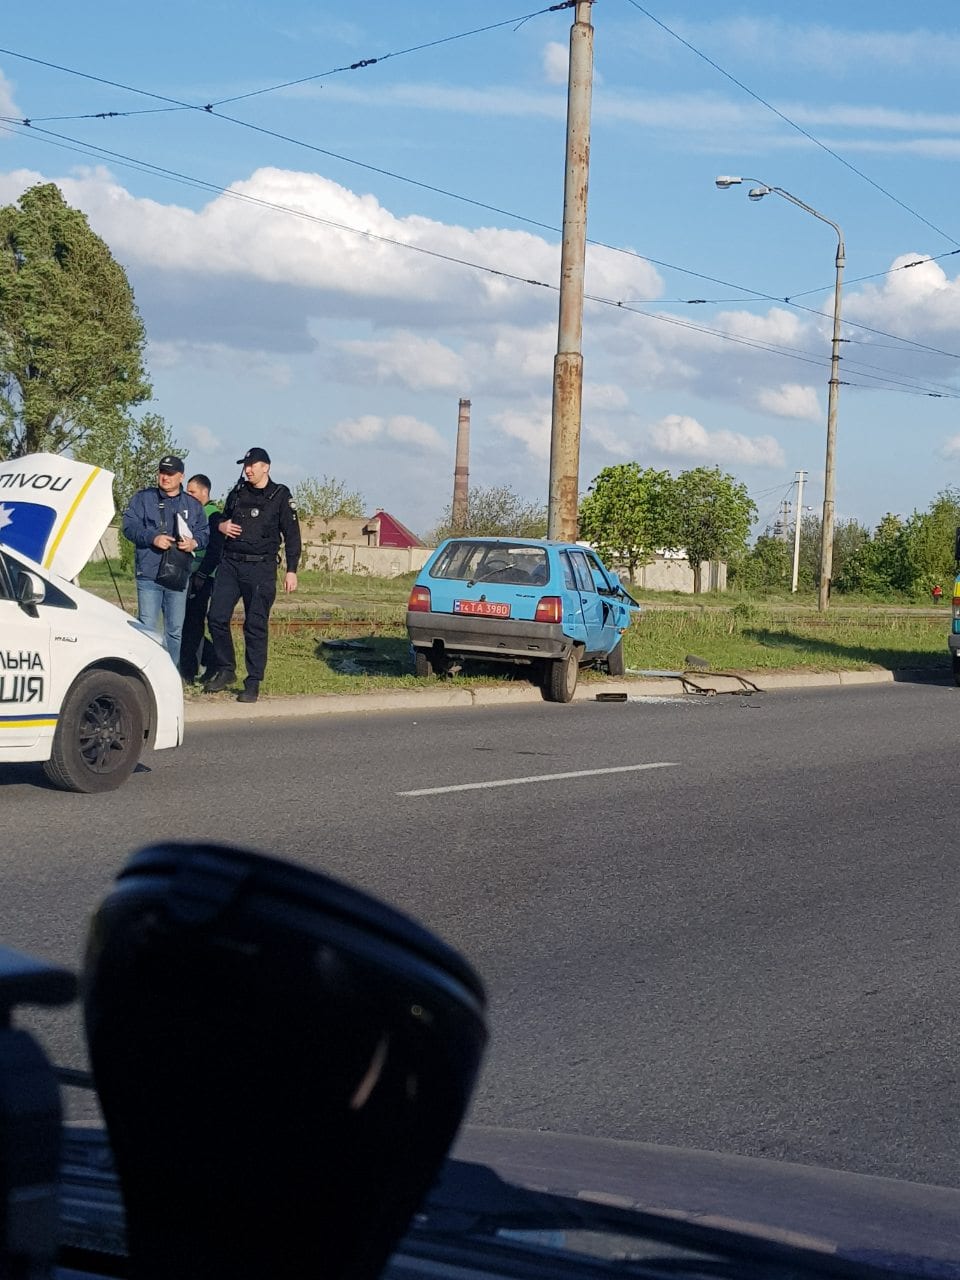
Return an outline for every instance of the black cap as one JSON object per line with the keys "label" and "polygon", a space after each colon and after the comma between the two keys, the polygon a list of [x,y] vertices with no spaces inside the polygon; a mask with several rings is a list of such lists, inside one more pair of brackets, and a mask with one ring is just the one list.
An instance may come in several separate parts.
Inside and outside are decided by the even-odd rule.
{"label": "black cap", "polygon": [[158,467],[158,471],[172,474],[184,472],[184,463],[182,459],[174,455],[166,455],[159,460]]}
{"label": "black cap", "polygon": [[247,450],[243,458],[237,460],[238,464],[246,465],[256,462],[262,462],[269,465],[271,461],[268,453],[263,448],[255,447]]}

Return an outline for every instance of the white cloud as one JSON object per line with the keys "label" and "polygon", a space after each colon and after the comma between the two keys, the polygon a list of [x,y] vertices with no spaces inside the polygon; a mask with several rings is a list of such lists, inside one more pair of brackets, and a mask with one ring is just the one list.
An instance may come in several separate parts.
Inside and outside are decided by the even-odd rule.
{"label": "white cloud", "polygon": [[542,400],[526,409],[510,408],[492,416],[491,421],[507,438],[521,442],[533,457],[542,460],[549,458],[551,431],[551,408],[549,402]]}
{"label": "white cloud", "polygon": [[940,447],[938,451],[939,456],[946,460],[953,460],[960,457],[960,435],[955,435],[945,440]]}
{"label": "white cloud", "polygon": [[224,448],[224,441],[205,425],[200,424],[186,428],[185,433],[188,445],[204,454],[216,454]]}
{"label": "white cloud", "polygon": [[208,343],[175,340],[171,341],[153,341],[149,342],[148,359],[150,366],[163,369],[187,368],[191,367],[229,375],[239,372],[256,377],[277,388],[287,388],[292,382],[292,371],[288,363],[266,352],[241,350],[222,342]]}
{"label": "white cloud", "polygon": [[786,383],[776,387],[762,388],[757,392],[756,403],[759,409],[783,418],[815,420],[821,416],[821,408],[815,389],[811,386],[792,383]]}
{"label": "white cloud", "polygon": [[424,338],[405,330],[399,330],[389,338],[372,341],[352,340],[342,342],[339,347],[360,366],[366,366],[374,378],[382,382],[394,382],[415,390],[459,389],[466,385],[466,372],[462,357],[448,346],[435,339]]}
{"label": "white cloud", "polygon": [[396,444],[411,446],[417,451],[428,452],[446,451],[449,447],[437,431],[431,426],[410,415],[396,415],[389,417],[373,415],[364,415],[354,419],[343,420],[334,427],[331,433],[335,439],[350,445],[364,445],[381,440],[387,440]]}
{"label": "white cloud", "polygon": [[651,427],[648,432],[649,443],[658,451],[667,457],[727,465],[736,464],[766,467],[782,467],[784,463],[783,449],[772,436],[751,437],[725,430],[710,432],[693,418],[671,413]]}
{"label": "white cloud", "polygon": [[552,41],[547,43],[543,50],[542,63],[544,77],[548,83],[555,85],[566,85],[568,77],[569,51],[568,46],[562,43]]}
{"label": "white cloud", "polygon": [[12,82],[0,71],[0,116],[7,116],[22,119],[24,114],[15,103]]}

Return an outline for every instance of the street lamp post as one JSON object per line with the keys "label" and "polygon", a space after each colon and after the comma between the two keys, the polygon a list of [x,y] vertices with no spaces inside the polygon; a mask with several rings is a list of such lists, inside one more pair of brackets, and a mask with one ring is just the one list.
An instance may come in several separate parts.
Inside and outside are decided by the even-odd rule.
{"label": "street lamp post", "polygon": [[769,185],[757,179],[737,176],[722,176],[715,179],[717,188],[724,189],[747,182],[756,183],[748,192],[748,198],[757,201],[769,194],[776,194],[832,227],[838,239],[835,263],[836,268],[834,294],[831,373],[828,389],[828,408],[823,510],[821,532],[818,609],[823,612],[828,606],[832,573],[835,488],[835,451],[839,378],[842,277],[845,260],[845,245],[842,231],[838,224],[782,188]]}

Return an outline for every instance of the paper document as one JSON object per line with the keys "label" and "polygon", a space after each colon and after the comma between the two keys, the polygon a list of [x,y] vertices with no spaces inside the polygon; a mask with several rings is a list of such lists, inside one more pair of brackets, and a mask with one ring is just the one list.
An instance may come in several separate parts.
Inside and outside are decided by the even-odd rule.
{"label": "paper document", "polygon": [[177,541],[193,539],[193,535],[186,520],[181,513],[177,513],[176,519]]}

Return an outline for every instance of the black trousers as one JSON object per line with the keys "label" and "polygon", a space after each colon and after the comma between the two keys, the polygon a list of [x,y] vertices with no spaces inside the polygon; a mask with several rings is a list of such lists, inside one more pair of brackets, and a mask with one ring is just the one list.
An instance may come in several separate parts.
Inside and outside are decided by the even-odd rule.
{"label": "black trousers", "polygon": [[260,562],[248,563],[224,556],[219,564],[208,615],[208,624],[213,644],[216,670],[236,670],[235,650],[230,627],[231,619],[237,603],[242,598],[244,606],[244,638],[247,678],[259,682],[263,679],[267,658],[269,613],[276,597],[276,565],[273,558]]}
{"label": "black trousers", "polygon": [[215,582],[214,578],[207,577],[200,586],[196,586],[196,574],[188,588],[181,644],[180,671],[184,680],[193,680],[198,674],[201,664],[205,671],[212,673],[215,665],[213,644],[205,634],[207,615]]}

